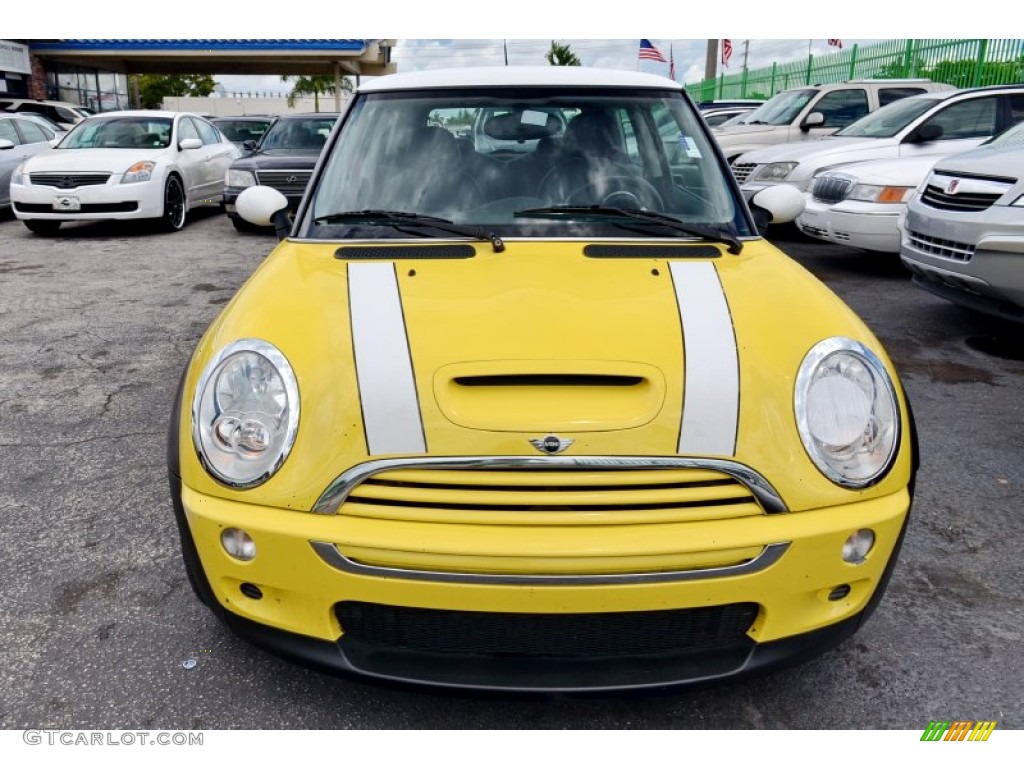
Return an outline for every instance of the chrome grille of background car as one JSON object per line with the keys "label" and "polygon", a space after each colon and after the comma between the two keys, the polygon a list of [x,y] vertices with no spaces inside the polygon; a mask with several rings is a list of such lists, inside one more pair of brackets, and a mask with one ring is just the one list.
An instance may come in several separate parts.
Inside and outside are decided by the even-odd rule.
{"label": "chrome grille of background car", "polygon": [[33,185],[37,185],[55,187],[59,189],[72,189],[80,187],[106,184],[112,174],[106,173],[69,173],[50,172],[46,173],[29,173],[30,180]]}
{"label": "chrome grille of background car", "polygon": [[745,163],[741,164],[737,163],[731,166],[734,176],[739,183],[745,182],[750,176],[753,171],[756,167],[756,163]]}
{"label": "chrome grille of background car", "polygon": [[827,204],[834,204],[845,200],[854,186],[853,180],[849,178],[825,175],[815,178],[812,188],[812,195],[814,199]]}
{"label": "chrome grille of background car", "polygon": [[969,262],[975,253],[975,246],[965,243],[933,237],[914,231],[908,231],[908,236],[913,246],[924,253],[961,262]]}
{"label": "chrome grille of background car", "polygon": [[980,211],[985,210],[1001,197],[1001,194],[958,193],[954,194],[948,194],[940,187],[928,184],[921,196],[921,202],[933,208],[950,211]]}
{"label": "chrome grille of background car", "polygon": [[311,170],[257,170],[256,175],[259,184],[272,187],[286,194],[299,194],[303,193],[312,174]]}

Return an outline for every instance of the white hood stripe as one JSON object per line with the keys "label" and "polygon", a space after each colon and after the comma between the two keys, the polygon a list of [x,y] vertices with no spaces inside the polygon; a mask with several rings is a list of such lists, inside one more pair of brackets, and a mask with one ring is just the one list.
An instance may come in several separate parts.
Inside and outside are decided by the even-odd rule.
{"label": "white hood stripe", "polygon": [[426,453],[426,445],[398,283],[394,264],[386,262],[349,264],[348,277],[350,314],[357,380],[369,455]]}
{"label": "white hood stripe", "polygon": [[731,456],[735,453],[739,406],[739,371],[736,338],[726,297],[714,264],[707,262],[672,262],[670,267],[683,333],[685,362],[683,407],[678,448],[679,455],[709,455]]}

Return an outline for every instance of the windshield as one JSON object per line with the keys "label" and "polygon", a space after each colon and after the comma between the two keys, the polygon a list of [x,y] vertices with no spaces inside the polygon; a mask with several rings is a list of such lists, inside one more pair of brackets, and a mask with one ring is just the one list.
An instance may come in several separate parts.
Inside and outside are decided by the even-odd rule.
{"label": "windshield", "polygon": [[[679,92],[635,89],[491,88],[363,94],[356,98],[315,187],[299,231],[308,238],[409,237],[413,219],[380,216],[381,211],[437,217],[452,224],[477,227],[498,235],[559,237],[628,236],[621,216],[585,210],[588,206],[642,210],[668,215],[682,222],[745,235],[753,234],[697,115]],[[647,219],[629,222],[630,231],[666,238],[667,226]],[[572,211],[538,212],[553,206],[569,206]],[[350,214],[370,211],[378,215],[355,217]]]}
{"label": "windshield", "polygon": [[817,92],[819,90],[812,88],[782,92],[752,111],[740,118],[735,124],[789,125]]}
{"label": "windshield", "polygon": [[267,130],[271,122],[269,119],[265,121],[245,120],[218,120],[214,123],[229,140],[234,142],[257,141]]}
{"label": "windshield", "polygon": [[319,117],[281,119],[274,122],[263,136],[258,148],[260,152],[281,151],[318,154],[321,150],[336,121],[336,116],[317,116]]}
{"label": "windshield", "polygon": [[900,132],[916,119],[939,103],[936,99],[928,97],[908,97],[887,105],[861,118],[838,132],[834,136],[843,136],[873,138],[891,138]]}
{"label": "windshield", "polygon": [[77,125],[60,145],[58,149],[111,148],[119,149],[138,148],[165,148],[170,145],[171,118],[151,117],[117,117],[105,118],[93,117]]}

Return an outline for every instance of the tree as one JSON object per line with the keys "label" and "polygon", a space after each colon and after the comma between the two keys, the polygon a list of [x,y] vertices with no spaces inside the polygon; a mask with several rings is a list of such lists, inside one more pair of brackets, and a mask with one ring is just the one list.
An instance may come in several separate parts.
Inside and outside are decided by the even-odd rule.
{"label": "tree", "polygon": [[[319,100],[320,94],[333,95],[335,90],[335,78],[329,75],[315,76],[303,76],[281,75],[282,82],[293,83],[292,89],[288,96],[288,107],[294,107],[297,97],[314,95],[315,112],[319,112]],[[351,93],[353,89],[352,81],[347,77],[342,77],[341,82],[342,93]]]}
{"label": "tree", "polygon": [[562,44],[552,41],[551,47],[545,56],[548,63],[553,66],[581,66],[581,61],[571,50],[569,44]]}
{"label": "tree", "polygon": [[184,75],[160,75],[146,74],[137,76],[136,80],[138,87],[140,106],[147,109],[159,109],[162,105],[163,100],[168,97],[193,96],[208,96],[213,92],[217,84],[211,75],[188,74]]}

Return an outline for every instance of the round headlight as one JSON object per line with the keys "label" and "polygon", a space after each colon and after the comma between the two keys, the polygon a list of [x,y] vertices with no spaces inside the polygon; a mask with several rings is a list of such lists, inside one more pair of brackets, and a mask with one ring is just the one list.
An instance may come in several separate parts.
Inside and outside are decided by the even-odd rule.
{"label": "round headlight", "polygon": [[863,344],[847,338],[831,338],[816,344],[803,360],[797,377],[794,398],[798,429],[806,451],[819,470],[833,482],[844,487],[861,488],[877,482],[891,466],[899,439],[900,420],[895,388],[881,360]]}
{"label": "round headlight", "polygon": [[269,343],[255,339],[244,339],[229,345],[210,362],[201,376],[192,404],[192,429],[194,445],[205,468],[217,479],[233,487],[250,488],[265,482],[280,468],[290,452],[296,436],[299,418],[298,386],[290,365],[282,353]]}

